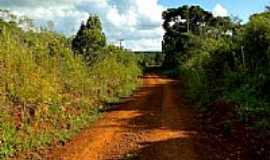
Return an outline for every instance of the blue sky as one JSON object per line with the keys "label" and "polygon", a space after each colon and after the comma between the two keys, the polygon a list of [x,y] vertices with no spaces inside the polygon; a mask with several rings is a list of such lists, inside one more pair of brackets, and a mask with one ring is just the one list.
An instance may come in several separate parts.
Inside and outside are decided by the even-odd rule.
{"label": "blue sky", "polygon": [[246,22],[251,14],[263,11],[266,5],[270,4],[270,0],[0,0],[0,9],[7,9],[20,16],[27,16],[33,19],[36,24],[45,24],[49,21],[53,21],[55,25],[55,31],[66,34],[67,36],[74,35],[77,31],[82,21],[86,21],[90,13],[100,16],[102,22],[104,31],[107,36],[109,43],[118,44],[120,38],[125,40],[123,44],[126,48],[133,50],[161,50],[161,43],[164,32],[162,28],[162,22],[161,13],[169,7],[178,7],[185,4],[192,5],[198,5],[207,10],[213,12],[214,15],[219,16],[227,16],[232,15],[237,16]]}
{"label": "blue sky", "polygon": [[236,16],[240,18],[245,21],[247,21],[249,16],[255,13],[260,12],[264,10],[266,5],[270,5],[270,0],[159,0],[159,3],[165,6],[172,7],[180,6],[185,4],[192,5],[199,5],[203,7],[205,9],[211,11],[218,4],[222,5],[228,12],[230,16],[231,15]]}

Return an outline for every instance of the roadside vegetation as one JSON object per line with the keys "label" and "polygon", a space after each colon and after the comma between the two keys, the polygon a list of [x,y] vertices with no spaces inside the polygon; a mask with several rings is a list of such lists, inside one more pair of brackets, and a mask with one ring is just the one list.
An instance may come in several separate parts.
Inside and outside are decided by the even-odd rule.
{"label": "roadside vegetation", "polygon": [[102,26],[98,17],[94,16],[90,16],[86,23],[82,23],[81,27],[77,34],[74,38],[68,38],[63,35],[53,32],[50,26],[35,29],[30,18],[24,17],[17,17],[11,14],[7,11],[1,11],[0,24],[0,131],[0,159],[4,159],[8,157],[14,157],[23,152],[27,153],[56,143],[65,143],[73,135],[98,117],[101,109],[103,108],[104,104],[117,101],[121,97],[130,94],[136,87],[139,83],[138,78],[141,74],[141,67],[138,65],[140,60],[138,56],[124,49],[107,44],[106,37],[102,31]]}
{"label": "roadside vegetation", "polygon": [[176,9],[169,9],[163,13],[165,32],[163,50],[166,55],[164,66],[168,68],[177,69],[178,72],[186,78],[187,95],[190,101],[195,103],[199,106],[204,107],[208,104],[218,100],[222,100],[235,103],[238,107],[236,108],[242,121],[248,122],[258,129],[270,130],[270,109],[269,105],[270,99],[269,85],[270,83],[269,72],[270,20],[270,12],[266,11],[262,13],[256,14],[251,16],[249,22],[245,24],[241,24],[239,20],[228,17],[214,17],[211,13],[204,10],[198,6],[183,6]]}
{"label": "roadside vegetation", "polygon": [[[269,49],[270,43],[270,13],[268,9],[264,12],[252,15],[247,23],[241,23],[240,19],[229,17],[215,17],[209,12],[198,6],[180,6],[182,7],[169,9],[163,13],[164,22],[163,26],[166,32],[164,36],[163,45],[163,51],[165,55],[164,67],[183,77],[185,84],[185,94],[188,101],[199,107],[200,110],[208,112],[214,111],[219,107],[232,108],[232,112],[235,112],[240,122],[256,130],[257,135],[269,135],[270,127],[270,91],[269,93],[270,79],[269,75],[270,55]],[[225,132],[231,132],[230,117],[222,127]],[[265,152],[265,147],[263,151],[259,151],[257,155],[263,159],[267,158],[268,151]],[[261,143],[268,143],[267,138],[262,138]],[[223,112],[221,117],[227,114]]]}

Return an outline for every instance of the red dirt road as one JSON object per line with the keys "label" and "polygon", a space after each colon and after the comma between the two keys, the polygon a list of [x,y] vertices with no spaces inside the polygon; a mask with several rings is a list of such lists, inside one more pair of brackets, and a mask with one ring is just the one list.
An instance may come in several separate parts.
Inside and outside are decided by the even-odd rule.
{"label": "red dirt road", "polygon": [[198,149],[196,138],[199,131],[196,131],[197,125],[192,112],[189,108],[185,106],[181,97],[181,89],[179,89],[179,81],[152,75],[144,77],[144,84],[142,88],[136,92],[134,96],[128,98],[124,104],[119,105],[113,110],[106,113],[104,117],[97,121],[94,125],[77,136],[69,143],[59,150],[53,155],[53,159],[68,160],[116,160],[127,159],[150,160],[199,160],[206,159]]}

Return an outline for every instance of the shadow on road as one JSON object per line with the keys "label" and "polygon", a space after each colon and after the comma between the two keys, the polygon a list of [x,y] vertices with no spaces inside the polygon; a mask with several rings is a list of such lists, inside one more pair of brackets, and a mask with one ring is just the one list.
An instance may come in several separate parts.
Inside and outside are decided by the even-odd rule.
{"label": "shadow on road", "polygon": [[99,126],[102,127],[118,127],[123,128],[119,134],[132,133],[136,134],[135,141],[137,141],[138,147],[127,152],[126,155],[122,155],[122,159],[159,160],[182,160],[204,159],[201,151],[197,149],[199,144],[196,144],[196,136],[198,133],[197,127],[193,117],[192,111],[188,107],[184,105],[181,95],[180,84],[179,80],[170,79],[153,75],[155,76],[148,76],[144,78],[146,84],[142,88],[135,93],[135,95],[125,100],[126,102],[115,107],[109,112],[134,112],[133,117],[118,118],[117,121],[116,126]]}

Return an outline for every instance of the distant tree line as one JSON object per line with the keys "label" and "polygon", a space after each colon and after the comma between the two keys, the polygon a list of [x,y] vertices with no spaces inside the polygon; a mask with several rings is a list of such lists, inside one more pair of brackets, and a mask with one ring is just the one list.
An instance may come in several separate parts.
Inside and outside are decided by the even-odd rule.
{"label": "distant tree line", "polygon": [[140,59],[140,63],[142,67],[142,68],[146,69],[150,67],[155,67],[162,66],[164,59],[165,56],[164,55],[162,52],[152,51],[135,51],[137,52],[133,52],[137,55],[139,55],[139,56],[141,60]]}

